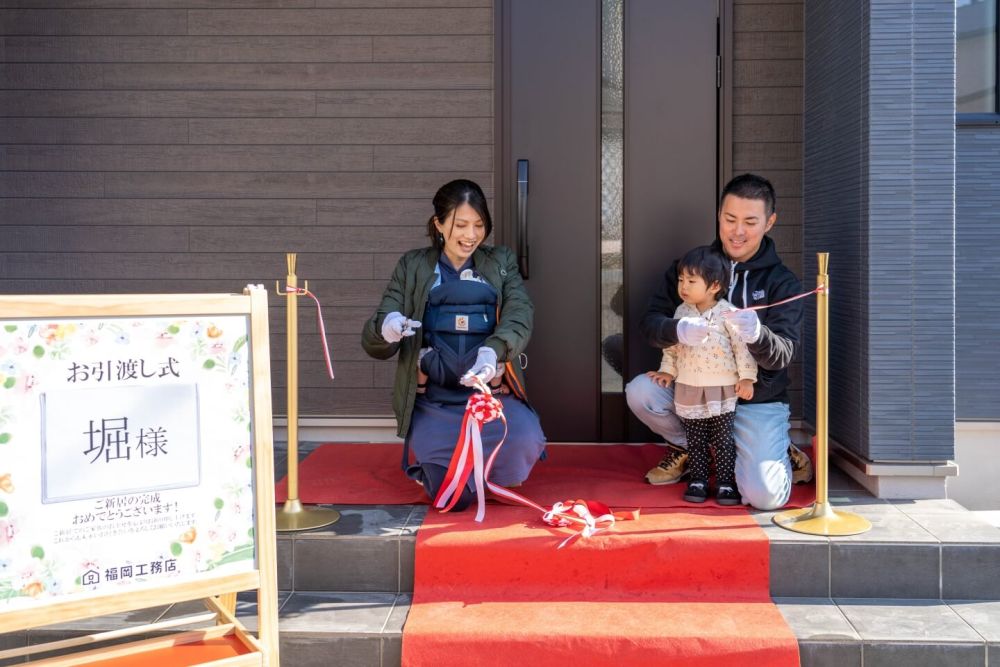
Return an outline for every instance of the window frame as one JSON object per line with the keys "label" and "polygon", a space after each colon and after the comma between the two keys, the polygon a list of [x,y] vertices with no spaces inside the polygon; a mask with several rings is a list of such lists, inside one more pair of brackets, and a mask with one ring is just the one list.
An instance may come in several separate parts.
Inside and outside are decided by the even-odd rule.
{"label": "window frame", "polygon": [[[956,111],[955,116],[957,126],[1000,126],[1000,0],[992,0],[995,6],[994,45],[994,107],[992,112],[957,112],[957,63],[958,51],[956,43]],[[957,29],[957,17],[958,7],[956,2],[955,8],[956,14],[956,42],[958,38]]]}

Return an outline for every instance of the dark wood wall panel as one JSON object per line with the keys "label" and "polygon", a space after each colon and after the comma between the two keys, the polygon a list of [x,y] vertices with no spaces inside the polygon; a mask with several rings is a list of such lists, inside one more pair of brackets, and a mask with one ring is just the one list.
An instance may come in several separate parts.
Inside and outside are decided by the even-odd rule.
{"label": "dark wood wall panel", "polygon": [[0,144],[64,144],[68,143],[97,144],[161,143],[166,144],[188,142],[188,119],[65,118],[8,118],[0,126]]}
{"label": "dark wood wall panel", "polygon": [[148,9],[152,8],[233,9],[245,9],[348,8],[425,7],[454,7],[458,8],[473,7],[490,7],[492,0],[5,0],[2,7],[19,8],[36,8],[42,5],[48,8],[77,9],[100,9],[115,8]]}
{"label": "dark wood wall panel", "polygon": [[387,117],[405,118],[409,117],[462,118],[475,117],[491,117],[493,105],[492,90],[341,90],[337,91],[316,91],[316,117],[366,117],[370,118]]}
{"label": "dark wood wall panel", "polygon": [[488,118],[450,118],[446,121],[436,118],[340,118],[266,119],[197,119],[189,120],[190,143],[229,144],[235,143],[246,144],[453,144],[457,145],[490,143],[492,136],[492,121]]}
{"label": "dark wood wall panel", "polygon": [[188,12],[182,9],[141,9],[119,10],[104,9],[84,10],[60,9],[2,9],[0,13],[0,25],[5,35],[174,35],[187,33]]}
{"label": "dark wood wall panel", "polygon": [[[803,276],[802,238],[803,90],[804,73],[803,0],[733,0],[733,173],[755,172],[768,177],[775,186],[778,199],[778,221],[771,234],[785,263],[810,287],[814,285],[814,276]],[[800,359],[792,369],[792,412],[794,419],[802,416],[802,365]]]}
{"label": "dark wood wall panel", "polygon": [[300,299],[300,410],[303,415],[389,415],[393,362],[371,361],[360,347],[360,329],[377,302],[400,252],[424,244],[431,197],[441,184],[456,177],[474,178],[493,196],[493,30],[490,0],[0,0],[0,219],[5,241],[0,253],[0,284],[6,293],[106,293],[234,292],[251,282],[269,288],[275,413],[284,413],[286,302],[272,290],[285,273],[285,252],[298,252],[298,272],[322,301],[337,374],[334,383],[326,377],[313,304]]}
{"label": "dark wood wall panel", "polygon": [[143,63],[168,62],[202,63],[347,62],[369,62],[373,60],[373,38],[346,36],[190,36],[183,35],[146,36],[105,35],[101,36],[61,36],[57,37],[11,36],[4,38],[5,61],[11,62]]}
{"label": "dark wood wall panel", "polygon": [[487,8],[467,8],[459,11],[449,8],[366,8],[362,9],[304,9],[300,11],[272,10],[191,10],[187,12],[187,32],[193,35],[444,35],[492,34],[492,10]]}
{"label": "dark wood wall panel", "polygon": [[313,90],[334,88],[367,90],[373,88],[416,89],[481,89],[492,85],[492,67],[488,63],[278,63],[137,63],[91,63],[75,64],[53,63],[14,63],[0,67],[0,84],[4,89],[135,90],[223,90],[232,89],[255,90]]}
{"label": "dark wood wall panel", "polygon": [[[181,222],[187,227],[225,223],[240,226],[297,224],[317,224],[317,202],[313,200],[280,199],[230,200],[190,199],[81,199],[21,198],[17,199],[0,199],[0,220],[3,224],[22,225],[38,224],[53,225],[175,225]],[[322,224],[334,224],[338,217],[328,217]]]}
{"label": "dark wood wall panel", "polygon": [[199,146],[181,145],[12,145],[0,147],[0,169],[15,171],[182,171],[187,172],[224,171],[238,163],[243,171],[369,171],[373,169],[374,154],[373,147],[368,145],[335,145],[331,146],[289,145],[203,145]]}
{"label": "dark wood wall panel", "polygon": [[0,91],[0,113],[5,116],[50,117],[98,116],[103,117],[252,117],[313,117],[317,110],[317,94],[313,91],[72,91],[20,91]]}

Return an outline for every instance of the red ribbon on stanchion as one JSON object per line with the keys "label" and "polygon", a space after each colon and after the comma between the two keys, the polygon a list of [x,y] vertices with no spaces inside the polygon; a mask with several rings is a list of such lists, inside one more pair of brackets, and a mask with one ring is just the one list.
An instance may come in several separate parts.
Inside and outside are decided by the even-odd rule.
{"label": "red ribbon on stanchion", "polygon": [[320,302],[316,296],[307,289],[286,285],[285,291],[288,293],[294,293],[297,295],[305,295],[311,297],[316,304],[318,325],[322,342],[325,361],[328,373],[331,380],[335,379],[334,373],[323,320]]}
{"label": "red ribbon on stanchion", "polygon": [[[489,475],[497,455],[507,436],[507,424],[500,401],[493,396],[488,386],[478,378],[475,378],[477,392],[468,399],[456,447],[443,482],[433,505],[443,512],[450,511],[459,499],[470,475],[474,476],[478,507],[475,520],[480,523],[485,517],[485,489],[500,497],[533,508],[542,513],[542,520],[549,525],[562,527],[577,526],[579,531],[565,539],[557,548],[562,548],[580,538],[585,538],[612,527],[617,520],[631,520],[639,518],[639,510],[627,512],[612,512],[608,506],[597,501],[571,500],[556,503],[548,509],[520,494],[489,481]],[[504,425],[504,435],[485,463],[480,426],[495,420],[500,419]]]}
{"label": "red ribbon on stanchion", "polygon": [[785,304],[815,294],[825,291],[825,285],[819,285],[814,289],[779,301],[774,303],[736,309],[739,310],[746,310],[751,311],[760,310]]}

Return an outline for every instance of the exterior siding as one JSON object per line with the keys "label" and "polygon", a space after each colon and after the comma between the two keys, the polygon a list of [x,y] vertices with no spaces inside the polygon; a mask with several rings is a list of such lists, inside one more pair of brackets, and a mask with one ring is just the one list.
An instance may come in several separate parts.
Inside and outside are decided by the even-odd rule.
{"label": "exterior siding", "polygon": [[831,435],[870,460],[945,460],[954,457],[955,382],[954,375],[955,146],[954,129],[954,3],[945,1],[869,0],[809,3],[807,15],[806,160],[806,253],[831,249]]}
{"label": "exterior siding", "polygon": [[[870,18],[869,254],[867,284],[870,318],[869,335],[869,457],[875,460],[946,460],[954,457],[955,215],[955,5],[949,0],[907,1],[871,0]],[[901,11],[911,19],[899,21]]]}
{"label": "exterior siding", "polygon": [[959,420],[1000,421],[1000,389],[996,382],[996,372],[1000,367],[1000,348],[995,344],[1000,338],[1000,309],[991,280],[996,271],[997,212],[1000,208],[1000,191],[996,186],[996,177],[1000,170],[1000,134],[995,127],[960,127],[957,131],[956,164],[957,203],[956,212],[956,415]]}
{"label": "exterior siding", "polygon": [[[815,287],[816,252],[830,252],[829,432],[832,438],[851,447],[867,442],[868,353],[866,332],[869,327],[867,290],[868,234],[867,132],[868,117],[867,90],[867,2],[863,0],[822,2],[808,2],[805,18],[806,40],[805,115],[805,198],[804,245],[808,287]],[[816,380],[815,351],[816,311],[812,301],[806,310],[805,385],[814,388]],[[815,423],[816,392],[806,392],[805,417]]]}
{"label": "exterior siding", "polygon": [[[778,220],[770,233],[783,260],[807,285],[809,280],[803,273],[802,235],[803,225],[803,76],[804,61],[803,40],[803,0],[734,0],[733,9],[732,170],[734,175],[746,172],[758,173],[771,180],[776,188]],[[791,410],[793,419],[801,417],[803,406],[802,376],[804,355],[791,366]]]}
{"label": "exterior siding", "polygon": [[[332,384],[326,376],[310,301],[300,302],[300,414],[304,415],[389,414],[392,363],[370,361],[360,348],[360,328],[377,301],[400,252],[422,244],[432,196],[438,186],[454,177],[472,177],[492,193],[493,167],[492,0],[119,0],[111,1],[49,0],[43,9],[23,9],[33,2],[0,2],[0,196],[0,218],[6,243],[0,257],[0,278],[7,293],[168,292],[234,292],[248,283],[272,284],[286,275],[284,252],[298,252],[298,272],[322,300],[338,378]],[[274,412],[285,412],[285,309],[280,296],[271,295]]]}

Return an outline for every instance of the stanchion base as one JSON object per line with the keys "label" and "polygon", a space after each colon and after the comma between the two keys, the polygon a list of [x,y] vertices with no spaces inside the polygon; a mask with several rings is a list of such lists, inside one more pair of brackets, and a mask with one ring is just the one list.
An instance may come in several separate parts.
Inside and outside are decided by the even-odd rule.
{"label": "stanchion base", "polygon": [[783,528],[796,532],[815,535],[834,536],[843,536],[859,534],[869,531],[873,525],[867,519],[851,512],[833,510],[829,505],[816,503],[812,507],[785,511],[773,517],[773,522]]}
{"label": "stanchion base", "polygon": [[340,519],[340,513],[336,510],[325,508],[304,508],[298,499],[286,501],[282,509],[276,513],[276,532],[288,532],[320,528],[334,523]]}

